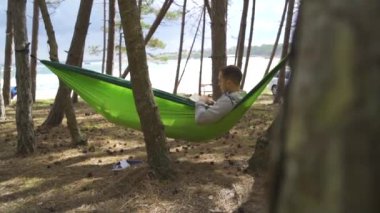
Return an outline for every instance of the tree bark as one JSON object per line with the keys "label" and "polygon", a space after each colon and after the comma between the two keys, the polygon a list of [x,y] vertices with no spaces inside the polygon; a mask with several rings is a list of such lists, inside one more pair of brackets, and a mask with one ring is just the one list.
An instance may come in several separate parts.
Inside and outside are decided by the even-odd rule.
{"label": "tree bark", "polygon": [[200,64],[199,81],[198,90],[198,94],[201,95],[202,81],[203,66],[204,48],[205,38],[206,20],[206,5],[204,5],[203,12],[202,29],[202,36],[201,47]]}
{"label": "tree bark", "polygon": [[239,32],[237,49],[235,59],[236,57],[236,63],[239,68],[242,68],[242,64],[244,52],[245,38],[246,27],[247,17],[248,12],[249,0],[244,0],[243,5],[242,15],[241,19],[240,28]]}
{"label": "tree bark", "polygon": [[108,36],[107,53],[106,72],[106,74],[111,75],[112,75],[113,71],[113,65],[115,41],[115,0],[109,0],[109,11],[108,30]]}
{"label": "tree bark", "polygon": [[243,74],[241,85],[241,89],[245,88],[244,87],[245,82],[247,74],[248,66],[251,53],[252,43],[254,27],[255,14],[256,6],[256,0],[253,0],[252,3],[252,11],[251,18],[250,31],[248,45],[246,56],[246,59]]}
{"label": "tree bark", "polygon": [[4,60],[3,84],[3,91],[4,105],[7,106],[9,105],[11,101],[10,88],[11,75],[12,55],[12,46],[14,34],[13,31],[13,19],[14,1],[12,0],[8,0],[7,13],[6,35],[5,47]]}
{"label": "tree bark", "polygon": [[58,51],[58,47],[55,35],[54,29],[53,27],[45,0],[37,0],[39,1],[38,3],[41,13],[48,39],[47,44],[48,42],[49,48],[49,56],[50,60],[55,62],[59,62]]}
{"label": "tree bark", "polygon": [[285,99],[284,110],[284,118],[281,124],[283,131],[275,146],[282,144],[281,154],[277,161],[277,174],[273,184],[278,185],[276,192],[272,197],[270,212],[335,212],[380,212],[378,194],[380,174],[380,147],[379,142],[380,114],[380,83],[379,63],[380,59],[380,29],[372,25],[380,21],[380,1],[364,1],[332,0],[330,1],[304,1],[301,5],[301,24],[296,35],[295,57],[291,65],[293,70],[291,82],[289,86],[289,97]]}
{"label": "tree bark", "polygon": [[104,0],[103,3],[103,48],[102,55],[103,53],[102,58],[102,73],[104,73],[105,67],[106,51],[106,32],[107,28],[106,23],[106,0]]}
{"label": "tree bark", "polygon": [[187,0],[184,0],[182,14],[181,30],[180,41],[179,49],[178,54],[177,64],[177,68],[176,72],[175,81],[174,85],[173,94],[177,94],[177,91],[179,83],[179,76],[181,64],[182,57],[182,53],[184,38],[185,20],[186,14],[186,10]]}
{"label": "tree bark", "polygon": [[35,142],[34,125],[32,117],[32,105],[31,82],[31,76],[29,72],[29,46],[26,25],[26,0],[14,0],[14,7],[13,20],[18,20],[14,22],[15,41],[16,69],[16,80],[18,88],[18,95],[16,106],[16,121],[18,137],[17,146],[17,154],[29,154],[35,152]]}
{"label": "tree bark", "polygon": [[267,75],[269,71],[274,57],[276,52],[279,40],[281,35],[283,24],[285,20],[285,17],[289,1],[290,0],[286,0],[285,3],[284,8],[281,19],[278,31],[276,38],[271,55],[266,69],[264,75],[265,76]]}
{"label": "tree bark", "polygon": [[165,1],[156,18],[149,30],[144,39],[145,43],[145,45],[147,45],[152,37],[154,33],[164,18],[171,5],[173,2],[173,0],[165,0]]}
{"label": "tree bark", "polygon": [[[62,121],[64,112],[66,114],[68,127],[70,131],[72,139],[73,144],[86,144],[86,139],[80,135],[80,131],[76,121],[75,114],[72,103],[70,97],[71,90],[60,81],[60,85],[52,108],[49,114],[47,120],[41,125],[47,128],[59,125]],[[66,62],[66,64],[77,66],[81,66],[84,50],[85,45],[85,41],[88,29],[91,12],[92,8],[93,0],[87,0],[85,1],[81,1],[76,23],[73,37]]]}
{"label": "tree bark", "polygon": [[[53,26],[50,17],[47,6],[45,0],[39,0],[39,6],[44,23],[44,24],[48,39],[49,51],[49,57],[51,61],[59,62],[58,51],[58,47]],[[52,127],[57,126],[62,122],[64,115],[64,108],[60,106],[63,101],[62,98],[59,98],[62,91],[63,87],[59,86],[58,90],[55,101],[56,103],[59,99],[59,103],[53,105],[53,107],[49,113],[47,119],[42,123],[41,127],[48,129]],[[63,84],[60,80],[59,85]]]}
{"label": "tree bark", "polygon": [[186,61],[180,76],[177,82],[177,88],[178,88],[182,80],[184,73],[185,75],[186,68],[192,53],[196,40],[196,39],[198,35],[199,30],[203,16],[203,13],[200,14],[202,15],[200,15],[196,31],[194,35],[192,43],[186,59]]}
{"label": "tree bark", "polygon": [[209,15],[210,20],[212,20],[212,16],[214,15],[212,15],[213,11],[212,12],[210,4],[209,0],[204,0],[204,5],[206,8]]}
{"label": "tree bark", "polygon": [[[291,31],[293,19],[294,8],[295,0],[289,0],[288,10],[287,15],[287,19],[284,36],[284,40],[282,49],[282,53],[281,58],[284,58],[289,52],[289,44]],[[281,68],[279,75],[277,86],[277,91],[275,95],[274,103],[280,103],[283,97],[283,93],[285,85],[285,74],[286,66],[285,66]]]}
{"label": "tree bark", "polygon": [[[4,121],[6,118],[5,108],[4,101],[3,97],[2,90],[0,90],[0,121]],[[0,82],[0,86],[1,88],[1,84]]]}
{"label": "tree bark", "polygon": [[119,55],[118,54],[119,66],[119,77],[123,76],[122,75],[122,55],[123,57],[122,50],[122,38],[123,36],[122,27],[120,23],[119,28],[119,45],[118,49]]}
{"label": "tree bark", "polygon": [[129,1],[119,0],[118,2],[120,11],[127,51],[129,65],[131,69],[131,78],[134,97],[137,110],[141,123],[141,128],[143,132],[147,151],[148,162],[150,166],[159,177],[164,179],[172,176],[172,168],[166,145],[166,137],[163,125],[160,118],[159,111],[155,103],[149,76],[144,40],[140,23],[140,18],[137,6],[135,1]]}
{"label": "tree bark", "polygon": [[212,77],[213,97],[214,101],[220,97],[221,93],[218,82],[218,76],[219,72],[222,67],[226,66],[227,61],[226,56],[226,29],[227,7],[227,0],[211,0],[211,8],[213,12],[211,22],[212,46]]}
{"label": "tree bark", "polygon": [[31,81],[32,79],[31,89],[33,101],[34,103],[36,99],[36,75],[37,57],[38,41],[39,21],[39,11],[38,0],[34,0],[33,7],[33,18],[32,33],[31,52],[30,65]]}

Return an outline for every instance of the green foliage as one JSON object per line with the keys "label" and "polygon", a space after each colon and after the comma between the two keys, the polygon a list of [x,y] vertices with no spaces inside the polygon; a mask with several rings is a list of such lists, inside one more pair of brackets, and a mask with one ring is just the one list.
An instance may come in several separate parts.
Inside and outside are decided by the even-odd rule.
{"label": "green foliage", "polygon": [[151,26],[152,25],[145,22],[146,21],[141,20],[141,26],[143,30],[148,30]]}
{"label": "green foliage", "polygon": [[[273,45],[271,44],[262,44],[264,45],[250,47],[252,48],[251,49],[250,56],[258,56],[269,57],[271,54],[273,49]],[[236,50],[236,46],[228,48],[227,53],[229,55],[235,55]],[[280,56],[282,48],[282,44],[280,44],[277,46],[277,50],[275,56]],[[247,48],[246,46],[245,48],[244,55],[246,54]]]}
{"label": "green foliage", "polygon": [[148,59],[153,62],[165,62],[170,59],[167,55],[163,55],[161,54],[157,55],[151,54],[146,54],[148,55]]}
{"label": "green foliage", "polygon": [[92,45],[94,46],[89,46],[88,49],[89,54],[92,55],[98,56],[103,50],[99,45]]}
{"label": "green foliage", "polygon": [[175,10],[177,11],[168,11],[165,17],[166,20],[177,20],[181,17],[181,13],[183,13],[179,10]]}
{"label": "green foliage", "polygon": [[150,48],[157,49],[164,49],[166,45],[164,42],[156,38],[151,38],[148,44],[149,49]]}

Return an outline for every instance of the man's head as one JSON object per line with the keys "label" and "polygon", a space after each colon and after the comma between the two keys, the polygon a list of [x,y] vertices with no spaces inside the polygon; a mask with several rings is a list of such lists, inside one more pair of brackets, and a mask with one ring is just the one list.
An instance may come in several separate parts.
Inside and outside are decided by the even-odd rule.
{"label": "man's head", "polygon": [[219,73],[219,85],[223,93],[224,92],[234,92],[240,90],[240,83],[242,78],[242,74],[241,70],[237,66],[231,65],[230,65],[222,68]]}

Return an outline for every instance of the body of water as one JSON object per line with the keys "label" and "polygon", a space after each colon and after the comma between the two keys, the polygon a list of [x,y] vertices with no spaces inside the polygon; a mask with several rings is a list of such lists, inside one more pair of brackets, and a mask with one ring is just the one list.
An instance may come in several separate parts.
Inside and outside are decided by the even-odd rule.
{"label": "body of water", "polygon": [[[150,79],[151,79],[152,87],[158,89],[172,93],[174,86],[175,73],[177,68],[177,60],[167,60],[169,61],[159,63],[153,62],[148,62]],[[37,65],[37,72],[36,99],[52,99],[55,97],[59,84],[58,79],[48,68],[41,64]],[[198,87],[200,64],[200,59],[190,59],[188,63],[184,74],[178,89],[178,93],[193,94],[198,92]],[[244,90],[248,91],[254,87],[262,78],[268,63],[269,59],[261,57],[251,57],[250,60],[245,83]],[[212,67],[210,58],[205,58],[203,62],[202,84],[211,84],[211,69]],[[101,61],[99,62],[88,62],[83,64],[84,68],[96,71],[101,73]],[[119,76],[118,64],[115,62],[113,76]],[[12,73],[11,86],[16,86],[16,81],[14,77],[14,73]],[[229,57],[226,64],[234,64],[234,57]],[[185,64],[185,60],[182,60],[181,65],[181,73]],[[272,65],[274,66],[279,62],[278,58],[273,61]],[[2,81],[3,76],[2,72],[0,77]],[[210,90],[212,88],[205,88],[206,90]],[[126,65],[121,66],[125,67]]]}

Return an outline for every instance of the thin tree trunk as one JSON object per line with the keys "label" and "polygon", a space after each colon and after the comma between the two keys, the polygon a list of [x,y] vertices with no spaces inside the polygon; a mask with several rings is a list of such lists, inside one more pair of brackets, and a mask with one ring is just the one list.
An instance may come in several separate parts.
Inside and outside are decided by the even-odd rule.
{"label": "thin tree trunk", "polygon": [[119,49],[118,47],[119,53],[119,77],[123,76],[122,75],[122,35],[123,37],[122,27],[120,23],[119,30]]}
{"label": "thin tree trunk", "polygon": [[32,57],[29,59],[31,60],[30,65],[30,70],[32,82],[31,92],[32,92],[33,101],[35,102],[36,98],[36,75],[37,57],[38,41],[39,21],[39,11],[38,0],[34,0],[33,7],[33,20],[32,33],[31,52]]}
{"label": "thin tree trunk", "polygon": [[218,84],[218,76],[219,72],[222,67],[226,66],[227,61],[226,54],[226,29],[227,7],[227,0],[212,0],[211,3],[212,3],[211,8],[213,12],[212,20],[211,24],[212,44],[212,76],[213,98],[214,100],[218,99],[221,95],[221,91]]}
{"label": "thin tree trunk", "polygon": [[210,20],[212,20],[213,15],[211,14],[213,13],[211,9],[211,7],[209,1],[210,0],[204,0],[204,4],[206,8],[209,15]]}
{"label": "thin tree trunk", "polygon": [[109,0],[109,11],[108,30],[108,36],[107,53],[107,57],[106,72],[108,75],[112,75],[113,71],[113,62],[114,56],[115,36],[115,0]]}
{"label": "thin tree trunk", "polygon": [[203,12],[202,35],[201,49],[200,64],[199,80],[198,93],[200,95],[201,95],[202,79],[203,64],[204,50],[205,36],[206,18],[206,5],[204,5]]}
{"label": "thin tree trunk", "polygon": [[[289,0],[288,10],[287,15],[287,20],[285,29],[284,40],[282,51],[282,55],[281,58],[283,58],[288,54],[289,50],[289,44],[291,31],[293,19],[294,8],[295,0]],[[284,66],[280,71],[277,85],[277,91],[275,95],[274,103],[280,103],[282,98],[283,98],[283,93],[285,85],[285,72],[286,66]]]}
{"label": "thin tree trunk", "polygon": [[[173,2],[173,0],[166,0],[163,5],[158,14],[155,20],[149,30],[145,37],[144,41],[146,46],[148,44],[151,38],[162,21],[170,7]],[[124,78],[128,75],[129,71],[130,71],[128,66],[124,71],[121,77]]]}
{"label": "thin tree trunk", "polygon": [[[90,23],[90,17],[92,9],[93,0],[87,0],[85,1],[81,1],[74,33],[70,48],[68,52],[68,57],[66,61],[66,64],[77,66],[81,66],[83,59],[84,50],[85,46],[85,42],[88,30]],[[65,99],[66,104],[65,108],[65,112],[67,119],[68,128],[69,128],[72,139],[73,144],[78,145],[86,144],[87,140],[81,135],[80,130],[77,124],[75,113],[70,97],[71,90],[66,86],[65,93],[62,94]]]}
{"label": "thin tree trunk", "polygon": [[141,128],[143,132],[147,151],[148,162],[151,167],[160,178],[167,178],[172,176],[172,170],[171,163],[166,145],[166,138],[163,124],[160,119],[159,111],[155,103],[150,81],[144,42],[136,1],[130,1],[118,0],[124,32],[124,35],[127,49],[128,61],[131,68],[131,77],[133,92],[137,110],[141,123]]}
{"label": "thin tree trunk", "polygon": [[49,48],[49,56],[50,60],[55,62],[59,62],[58,51],[58,47],[56,39],[54,30],[50,17],[46,3],[46,0],[37,0],[39,1],[38,3],[41,13],[48,39],[47,44],[48,42]]}
{"label": "thin tree trunk", "polygon": [[[44,23],[44,24],[48,39],[49,51],[49,57],[51,61],[59,62],[58,53],[58,47],[53,26],[50,17],[47,6],[45,0],[39,0],[39,6]],[[59,103],[53,105],[53,107],[49,113],[47,118],[40,127],[41,128],[48,129],[52,127],[57,126],[62,122],[64,115],[64,108],[60,106],[63,101],[62,98],[59,98],[62,91],[63,87],[59,86],[55,101]],[[63,84],[60,80],[59,85]]]}
{"label": "thin tree trunk", "polygon": [[145,37],[144,42],[145,40],[145,45],[147,45],[152,37],[154,33],[164,18],[170,7],[173,2],[173,0],[166,0],[163,5],[158,14],[155,20],[149,30]]}
{"label": "thin tree trunk", "polygon": [[3,87],[3,91],[4,105],[7,106],[9,105],[11,101],[10,88],[11,77],[12,55],[12,46],[14,34],[13,31],[13,19],[14,1],[12,0],[8,0],[7,13],[6,35],[5,48],[4,58]]}
{"label": "thin tree trunk", "polygon": [[237,55],[235,56],[237,60],[237,63],[236,63],[239,68],[242,68],[242,62],[244,53],[245,37],[246,28],[247,16],[248,12],[249,0],[244,0],[243,7],[242,15],[241,20],[239,33],[237,49]]}
{"label": "thin tree trunk", "polygon": [[[4,101],[3,97],[2,90],[0,90],[0,121],[4,121],[6,118],[5,108]],[[1,87],[1,82],[0,84],[0,89]]]}
{"label": "thin tree trunk", "polygon": [[252,14],[251,18],[250,31],[248,45],[246,56],[246,59],[243,74],[241,85],[241,89],[243,89],[245,84],[249,62],[250,57],[251,53],[252,43],[254,27],[255,14],[256,4],[256,0],[253,0],[252,3]]}
{"label": "thin tree trunk", "polygon": [[267,75],[271,66],[274,56],[276,52],[279,40],[281,35],[283,24],[285,20],[285,17],[288,5],[289,0],[286,0],[280,23],[278,31],[276,38],[270,58],[266,69],[264,75],[265,76]]}
{"label": "thin tree trunk", "polygon": [[[70,97],[71,90],[60,81],[60,85],[52,108],[49,113],[48,117],[45,121],[42,126],[47,128],[59,125],[62,121],[63,117],[63,113],[65,113],[67,118],[68,127],[70,131],[72,138],[73,144],[85,144],[87,140],[80,135],[80,131],[77,125],[75,114]],[[70,48],[68,52],[68,57],[66,61],[66,64],[78,66],[81,66],[81,62],[82,63],[86,37],[88,29],[90,16],[92,8],[93,0],[89,0],[85,1],[81,1],[76,23],[73,37]],[[52,55],[49,57],[53,57]]]}
{"label": "thin tree trunk", "polygon": [[29,154],[35,152],[35,142],[34,125],[32,117],[32,105],[31,82],[31,76],[29,70],[29,46],[26,25],[26,0],[14,0],[14,7],[13,20],[18,20],[14,22],[15,40],[16,70],[16,80],[18,88],[18,95],[16,107],[16,121],[18,137],[17,146],[17,154]]}
{"label": "thin tree trunk", "polygon": [[176,94],[177,94],[177,88],[178,90],[180,67],[181,67],[182,53],[184,38],[185,21],[186,13],[186,8],[187,0],[184,0],[182,14],[181,30],[180,41],[179,49],[178,53],[177,68],[176,73],[174,86],[173,93]]}
{"label": "thin tree trunk", "polygon": [[[379,93],[380,89],[380,74],[379,70],[380,52],[380,29],[372,25],[380,22],[380,1],[343,1],[332,0],[328,3],[320,1],[304,1],[301,5],[301,25],[297,28],[296,45],[292,52],[296,52],[294,60],[291,64],[292,70],[292,82],[288,85],[289,95],[284,104],[284,118],[281,125],[283,131],[275,145],[281,147],[281,157],[277,158],[278,167],[273,176],[277,189],[272,196],[270,212],[329,212],[359,212],[374,213],[380,211],[378,196],[380,173],[380,152],[379,139],[380,119],[379,115],[380,103]],[[350,14],[337,16],[337,11],[341,14]]]}
{"label": "thin tree trunk", "polygon": [[102,73],[104,73],[105,67],[106,51],[106,32],[107,28],[106,23],[106,0],[104,0],[103,3],[103,47],[102,64]]}
{"label": "thin tree trunk", "polygon": [[141,18],[141,16],[142,2],[142,0],[138,0],[138,11]]}
{"label": "thin tree trunk", "polygon": [[203,12],[200,16],[197,27],[195,35],[194,35],[192,43],[186,59],[186,61],[181,74],[178,81],[177,85],[177,89],[178,88],[182,80],[184,74],[186,70],[187,65],[191,56],[194,46],[199,30],[203,15]]}

